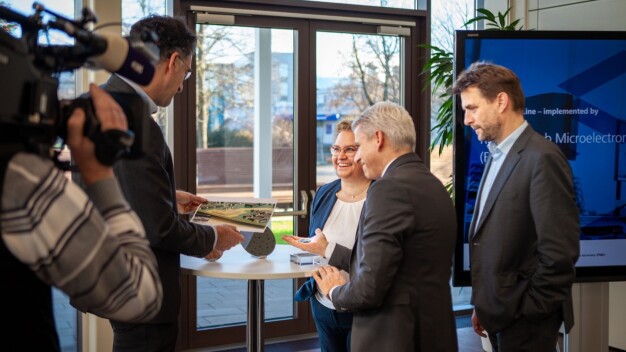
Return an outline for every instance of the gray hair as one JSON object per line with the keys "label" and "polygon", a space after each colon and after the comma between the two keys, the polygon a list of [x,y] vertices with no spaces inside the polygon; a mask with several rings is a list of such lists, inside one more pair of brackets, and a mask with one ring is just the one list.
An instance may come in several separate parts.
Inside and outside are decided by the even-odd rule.
{"label": "gray hair", "polygon": [[396,150],[406,147],[410,147],[414,152],[416,145],[416,134],[413,119],[405,108],[395,103],[385,101],[377,103],[364,110],[358,118],[352,122],[353,131],[360,127],[360,132],[365,134],[368,139],[373,137],[377,130],[382,131]]}

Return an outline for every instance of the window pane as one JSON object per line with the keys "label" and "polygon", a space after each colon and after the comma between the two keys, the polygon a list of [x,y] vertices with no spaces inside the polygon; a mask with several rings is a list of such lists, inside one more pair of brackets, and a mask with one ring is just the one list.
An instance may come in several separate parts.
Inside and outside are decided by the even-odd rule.
{"label": "window pane", "polygon": [[[454,31],[461,28],[464,23],[472,16],[474,9],[474,0],[450,0],[448,1],[432,1],[432,20],[431,37],[432,45],[436,46],[448,52],[452,53],[454,41]],[[439,178],[444,185],[450,184],[452,180],[453,150],[452,145],[448,145],[439,152],[439,148],[433,148],[430,158],[430,167],[433,174]],[[461,310],[471,308],[470,301],[472,287],[452,287],[452,293],[453,305],[455,310]],[[441,86],[437,91],[433,91],[431,97],[431,126],[438,126],[437,115],[441,106],[448,97],[442,95],[448,87]],[[442,131],[434,128],[431,132],[431,141]]]}
{"label": "window pane", "polygon": [[[152,14],[162,15],[166,15],[166,0],[145,0],[141,1],[131,0],[122,0],[122,34],[127,36],[130,32],[130,29],[133,24],[142,18]],[[166,141],[170,141],[168,134],[168,123],[167,108],[159,107],[157,112],[152,117],[159,125]]]}
{"label": "window pane", "polygon": [[77,311],[70,305],[68,297],[63,292],[56,288],[54,288],[52,292],[53,302],[53,310],[55,319],[55,323],[61,346],[61,351],[66,352],[79,351],[77,344],[78,336],[77,324],[79,320]]}
{"label": "window pane", "polygon": [[363,110],[379,101],[389,101],[401,103],[402,89],[400,59],[402,40],[398,37],[329,32],[317,32],[316,39],[317,131],[316,159],[317,163],[317,188],[337,178],[333,169],[329,147],[333,144],[336,138],[335,126],[340,119],[355,119]]}
{"label": "window pane", "polygon": [[414,9],[424,9],[425,5],[420,2],[418,7],[418,0],[314,0],[312,1],[344,4],[348,4],[370,6],[376,6],[393,8]]}
{"label": "window pane", "polygon": [[122,11],[123,33],[128,34],[131,26],[138,20],[151,14],[166,15],[166,0],[145,0],[141,1],[131,0],[122,0]]}
{"label": "window pane", "polygon": [[[294,152],[294,34],[293,30],[213,25],[198,25],[195,30],[199,35],[196,58],[196,113],[197,193],[203,196],[266,197],[276,198],[279,208],[293,208]],[[229,280],[197,278],[197,329],[206,329],[245,324],[247,315],[247,282],[243,280]],[[293,318],[293,280],[267,280],[265,284],[265,320]],[[283,234],[293,234],[294,218],[274,216],[270,226],[279,244]]]}
{"label": "window pane", "polygon": [[[74,2],[65,0],[49,0],[45,2],[44,7],[67,18],[74,19]],[[20,0],[2,0],[0,3],[9,7],[13,10],[18,12],[28,17],[34,13],[32,6],[35,0],[30,1]],[[50,17],[48,14],[44,14],[44,22],[47,22]],[[48,43],[45,39],[41,43]],[[55,32],[62,33],[59,30]],[[52,39],[50,40],[54,42],[56,40]],[[37,2],[41,3],[43,2],[39,1]]]}
{"label": "window pane", "polygon": [[[240,325],[245,325],[247,320],[247,312],[248,282],[244,280],[216,279],[211,278],[197,277],[197,317],[196,326],[197,330],[210,329]],[[265,321],[270,321],[293,318],[293,280],[264,280]]]}

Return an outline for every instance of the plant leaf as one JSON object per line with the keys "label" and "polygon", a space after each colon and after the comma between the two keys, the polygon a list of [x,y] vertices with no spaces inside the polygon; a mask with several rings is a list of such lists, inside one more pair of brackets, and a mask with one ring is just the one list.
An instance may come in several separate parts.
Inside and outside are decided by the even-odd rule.
{"label": "plant leaf", "polygon": [[[430,126],[433,136],[429,149],[432,151],[437,150],[440,156],[445,147],[453,143],[454,129],[455,124],[453,106],[454,97],[450,95],[449,90],[453,86],[454,54],[434,45],[427,44],[423,44],[419,47],[430,50],[430,56],[423,65],[421,74],[425,74],[428,78],[423,90],[431,87],[433,95],[444,90],[438,97],[443,100],[441,105],[438,109],[435,118],[434,126]],[[504,13],[498,12],[497,15],[486,9],[480,8],[475,10],[478,15],[464,23],[463,27],[467,28],[469,25],[479,21],[485,21],[485,30],[521,30],[520,19],[514,21],[507,25],[507,18],[512,8],[508,8]],[[453,183],[451,182],[445,185],[451,195],[453,193]]]}

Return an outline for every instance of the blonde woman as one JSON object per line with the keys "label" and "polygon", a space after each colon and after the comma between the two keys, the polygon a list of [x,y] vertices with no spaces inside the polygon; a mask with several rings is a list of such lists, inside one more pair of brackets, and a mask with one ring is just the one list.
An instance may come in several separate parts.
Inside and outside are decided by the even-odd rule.
{"label": "blonde woman", "polygon": [[[362,167],[354,158],[358,149],[355,145],[355,137],[349,122],[341,121],[336,128],[337,135],[335,143],[330,148],[333,166],[338,179],[319,188],[312,203],[309,234],[312,238],[310,243],[302,243],[297,236],[284,236],[287,242],[301,249],[329,258],[336,246],[340,246],[351,249],[354,245],[358,222],[371,181],[365,177]],[[318,292],[315,282],[312,278],[297,291],[295,299],[299,301],[310,299],[311,306],[320,341],[321,351],[350,351],[350,339],[352,323],[352,313],[338,312],[327,297]],[[314,236],[321,230],[324,235]],[[348,274],[343,272],[344,277],[348,280]]]}

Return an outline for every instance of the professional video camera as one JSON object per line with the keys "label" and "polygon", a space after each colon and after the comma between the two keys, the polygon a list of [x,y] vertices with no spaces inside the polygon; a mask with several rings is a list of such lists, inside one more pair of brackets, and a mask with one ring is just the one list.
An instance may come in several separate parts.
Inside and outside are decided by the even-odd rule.
{"label": "professional video camera", "polygon": [[[106,34],[97,34],[86,29],[87,24],[97,22],[97,17],[87,8],[83,8],[80,21],[72,20],[46,9],[36,1],[33,5],[34,14],[26,17],[0,4],[0,18],[9,23],[17,23],[23,32],[19,39],[0,28],[0,76],[2,80],[0,87],[0,148],[9,144],[23,146],[25,150],[52,157],[58,164],[58,152],[51,156],[51,150],[58,149],[59,142],[63,145],[67,130],[67,120],[76,106],[84,107],[86,114],[85,135],[94,141],[96,148],[96,156],[103,164],[112,165],[118,158],[132,158],[140,156],[143,150],[145,116],[149,113],[146,102],[136,94],[111,93],[124,110],[128,120],[129,131],[109,130],[105,132],[100,131],[99,122],[94,113],[91,99],[87,96],[72,100],[60,101],[57,96],[58,77],[61,73],[83,67],[98,69],[102,68],[125,77],[141,85],[148,85],[154,74],[154,64],[158,59],[158,50],[154,44],[157,39],[153,32],[146,32],[136,37],[123,37]],[[43,45],[38,42],[41,32],[47,33],[52,29],[61,31],[76,40],[74,45]],[[51,19],[44,21],[43,13],[48,14]]]}

